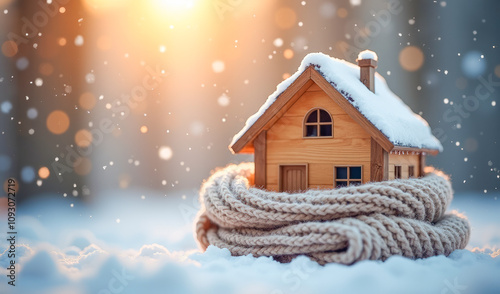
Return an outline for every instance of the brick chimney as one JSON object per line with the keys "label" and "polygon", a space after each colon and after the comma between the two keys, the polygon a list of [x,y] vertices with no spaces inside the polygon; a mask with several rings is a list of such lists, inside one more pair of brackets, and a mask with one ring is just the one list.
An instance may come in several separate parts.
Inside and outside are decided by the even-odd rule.
{"label": "brick chimney", "polygon": [[376,70],[378,57],[376,53],[369,50],[365,50],[359,53],[357,61],[360,68],[360,79],[363,84],[371,91],[375,94],[375,82],[374,75]]}

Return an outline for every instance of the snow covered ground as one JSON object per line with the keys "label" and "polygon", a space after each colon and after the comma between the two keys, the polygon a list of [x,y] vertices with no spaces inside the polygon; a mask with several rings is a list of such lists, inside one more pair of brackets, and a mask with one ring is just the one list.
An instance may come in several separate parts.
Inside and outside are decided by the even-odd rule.
{"label": "snow covered ground", "polygon": [[[205,254],[199,252],[193,237],[193,220],[198,209],[196,190],[167,196],[150,191],[111,191],[97,196],[90,206],[70,198],[51,199],[42,195],[34,201],[19,206],[17,221],[18,241],[16,248],[16,287],[8,286],[7,269],[10,259],[5,252],[7,246],[5,230],[1,232],[0,248],[0,293],[224,293],[407,293],[500,293],[500,200],[484,195],[457,195],[452,206],[469,217],[472,227],[472,236],[467,249],[456,251],[449,257],[440,256],[419,260],[393,257],[384,262],[367,261],[348,266],[333,264],[321,266],[304,257],[299,257],[289,264],[281,264],[269,258],[232,257],[227,250],[210,247]],[[6,215],[2,212],[1,223],[5,224]]]}

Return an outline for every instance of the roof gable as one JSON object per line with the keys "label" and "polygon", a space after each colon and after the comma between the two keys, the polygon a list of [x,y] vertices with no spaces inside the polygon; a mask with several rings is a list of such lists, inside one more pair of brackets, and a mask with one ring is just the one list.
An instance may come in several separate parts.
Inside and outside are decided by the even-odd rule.
{"label": "roof gable", "polygon": [[370,91],[359,81],[359,67],[355,65],[342,60],[332,58],[322,53],[312,53],[305,57],[297,72],[289,78],[278,85],[277,89],[260,108],[258,112],[248,119],[244,128],[235,136],[229,148],[234,152],[251,152],[253,140],[261,130],[267,129],[278,120],[314,81],[328,96],[333,99],[387,151],[391,150],[395,147],[407,147],[416,148],[435,153],[442,148],[441,144],[431,133],[430,128],[425,120],[415,114],[411,110],[401,99],[391,92],[381,75],[375,75],[376,93]]}
{"label": "roof gable", "polygon": [[253,115],[248,119],[244,128],[234,137],[232,142],[229,147],[233,153],[249,153],[253,152],[252,142],[261,131],[265,129],[269,129],[271,125],[279,119],[307,89],[313,82],[311,78],[312,67],[308,67],[302,72],[294,74],[296,77],[284,86],[282,82],[283,89],[279,94],[272,98],[272,103],[269,97],[264,105],[262,105],[258,112]]}

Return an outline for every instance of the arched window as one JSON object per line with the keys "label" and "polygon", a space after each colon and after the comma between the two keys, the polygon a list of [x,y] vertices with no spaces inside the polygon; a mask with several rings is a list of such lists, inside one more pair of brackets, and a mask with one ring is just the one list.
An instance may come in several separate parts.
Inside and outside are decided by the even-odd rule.
{"label": "arched window", "polygon": [[304,123],[304,137],[333,137],[333,121],[331,116],[326,110],[320,109],[312,109],[306,116]]}

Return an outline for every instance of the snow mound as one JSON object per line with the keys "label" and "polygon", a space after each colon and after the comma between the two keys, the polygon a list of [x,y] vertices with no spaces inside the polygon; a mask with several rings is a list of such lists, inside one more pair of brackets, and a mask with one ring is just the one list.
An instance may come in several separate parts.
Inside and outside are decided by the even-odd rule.
{"label": "snow mound", "polygon": [[157,259],[158,258],[165,255],[169,256],[170,254],[169,250],[163,246],[160,245],[155,243],[156,244],[149,245],[145,245],[140,248],[138,256],[146,257],[151,258]]}
{"label": "snow mound", "polygon": [[367,59],[372,59],[376,61],[378,60],[378,57],[376,53],[370,50],[363,50],[365,51],[361,51],[358,55],[358,60]]}
{"label": "snow mound", "polygon": [[[198,196],[189,191],[184,191],[175,197],[164,197],[163,193],[151,195],[151,202],[137,201],[137,193],[125,194],[121,189],[118,197],[110,203],[119,205],[105,205],[106,197],[101,198],[96,210],[92,210],[92,218],[85,219],[80,216],[90,209],[79,205],[72,208],[66,207],[67,214],[54,204],[62,200],[35,202],[19,208],[21,218],[36,211],[40,216],[38,224],[49,236],[30,235],[27,245],[18,244],[16,248],[16,288],[7,284],[8,243],[0,239],[0,293],[80,294],[95,293],[263,293],[273,294],[296,293],[431,293],[497,293],[500,288],[500,242],[500,219],[498,215],[498,201],[486,199],[483,195],[465,195],[455,198],[452,207],[461,211],[465,209],[473,227],[470,245],[479,247],[455,251],[449,257],[439,256],[415,260],[394,256],[385,261],[363,261],[350,266],[335,264],[320,265],[304,256],[299,256],[290,263],[282,264],[268,257],[231,256],[229,250],[210,246],[204,254],[195,248],[192,226],[184,226],[183,216],[179,211],[179,204],[190,204]],[[92,244],[82,248],[73,245],[74,238],[67,232],[73,232],[74,236],[86,236],[87,241],[80,243],[82,247],[91,239]],[[183,238],[165,238],[174,231],[167,223],[178,225]],[[135,210],[145,211],[150,218],[137,218],[131,213],[119,214]],[[118,225],[110,215],[120,215],[122,222]],[[152,226],[152,219],[165,229],[160,230]],[[147,239],[137,239],[146,230]],[[51,219],[56,214],[64,215],[63,222],[60,217]],[[184,237],[193,239],[192,243],[185,243]],[[190,195],[185,200],[179,195]]]}
{"label": "snow mound", "polygon": [[[425,259],[413,260],[398,256],[391,257],[384,262],[376,261],[363,261],[350,266],[335,264],[320,265],[304,256],[299,256],[290,263],[282,264],[268,257],[232,256],[228,250],[210,246],[204,254],[198,252],[186,255],[184,261],[177,260],[161,261],[156,259],[146,260],[138,256],[134,257],[111,251],[109,256],[104,262],[86,265],[92,272],[78,278],[72,278],[72,271],[65,266],[57,267],[56,263],[65,264],[65,260],[45,251],[40,251],[29,259],[20,273],[17,288],[25,293],[46,293],[63,288],[67,291],[58,293],[94,293],[161,293],[168,289],[168,293],[330,293],[333,288],[339,293],[489,293],[500,287],[500,281],[496,278],[500,272],[500,257],[494,258],[489,254],[464,250],[457,250],[448,257],[438,256]],[[5,278],[0,278],[1,282],[5,283]]]}

